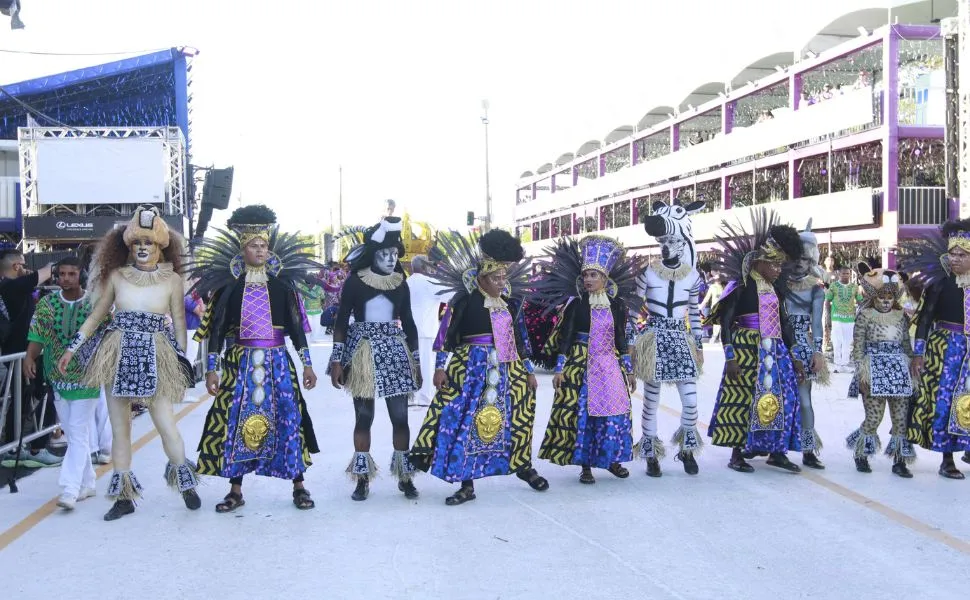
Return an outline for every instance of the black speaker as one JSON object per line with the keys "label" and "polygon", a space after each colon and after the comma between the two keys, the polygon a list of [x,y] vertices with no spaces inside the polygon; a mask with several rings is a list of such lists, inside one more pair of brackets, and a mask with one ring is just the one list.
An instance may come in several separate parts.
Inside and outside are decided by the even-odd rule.
{"label": "black speaker", "polygon": [[221,210],[227,209],[229,205],[231,192],[234,168],[230,167],[225,169],[212,169],[207,172],[203,189],[202,204]]}

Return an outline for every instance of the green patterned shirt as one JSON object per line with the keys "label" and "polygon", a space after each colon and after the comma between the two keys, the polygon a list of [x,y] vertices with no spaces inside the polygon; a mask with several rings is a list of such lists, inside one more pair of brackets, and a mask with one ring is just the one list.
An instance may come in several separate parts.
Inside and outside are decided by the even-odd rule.
{"label": "green patterned shirt", "polygon": [[825,296],[826,301],[832,302],[831,311],[833,321],[848,323],[854,323],[855,319],[857,304],[864,300],[858,286],[852,283],[847,284],[843,284],[839,281],[834,281],[830,286]]}
{"label": "green patterned shirt", "polygon": [[65,400],[73,400],[97,398],[100,394],[100,390],[86,387],[81,386],[82,372],[76,361],[72,361],[65,376],[56,369],[57,360],[63,355],[75,334],[91,312],[92,308],[86,295],[77,301],[65,301],[60,291],[46,296],[38,302],[28,331],[28,342],[34,342],[43,346],[45,375],[54,390]]}

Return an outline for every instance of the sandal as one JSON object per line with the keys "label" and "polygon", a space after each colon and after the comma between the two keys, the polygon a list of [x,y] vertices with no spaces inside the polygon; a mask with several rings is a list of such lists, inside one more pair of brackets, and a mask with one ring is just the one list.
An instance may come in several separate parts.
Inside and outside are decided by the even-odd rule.
{"label": "sandal", "polygon": [[612,474],[618,478],[623,479],[629,477],[630,474],[628,470],[619,463],[612,463],[607,470]]}
{"label": "sandal", "polygon": [[445,500],[446,505],[453,506],[462,504],[468,501],[474,500],[476,496],[474,492],[474,488],[470,486],[462,486],[457,492]]}
{"label": "sandal", "polygon": [[293,502],[296,507],[301,510],[308,510],[315,507],[315,503],[310,496],[310,492],[304,488],[293,489]]}
{"label": "sandal", "polygon": [[580,475],[579,479],[580,483],[587,484],[595,484],[595,479],[590,469],[588,468],[583,468]]}
{"label": "sandal", "polygon": [[227,513],[232,512],[245,504],[245,500],[243,499],[242,495],[234,492],[230,492],[225,497],[223,502],[218,503],[215,507],[216,513]]}
{"label": "sandal", "polygon": [[529,467],[522,469],[516,473],[517,477],[524,481],[526,481],[533,490],[538,491],[544,491],[548,489],[549,485],[547,480],[539,475],[533,467]]}

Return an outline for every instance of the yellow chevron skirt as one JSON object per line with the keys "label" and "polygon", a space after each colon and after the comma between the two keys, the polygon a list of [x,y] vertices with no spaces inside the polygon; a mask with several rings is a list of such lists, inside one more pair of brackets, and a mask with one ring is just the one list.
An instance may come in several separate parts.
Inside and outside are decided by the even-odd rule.
{"label": "yellow chevron skirt", "polygon": [[300,379],[285,346],[263,349],[247,348],[233,345],[224,354],[220,388],[207,415],[199,444],[198,474],[232,478],[250,473],[291,480],[303,473],[311,464],[310,454],[319,452],[313,428],[300,387]]}
{"label": "yellow chevron skirt", "polygon": [[[769,350],[762,346],[760,331],[738,327],[733,333],[733,343],[740,372],[739,378],[731,379],[723,374],[708,433],[714,445],[763,452],[801,451],[801,421],[799,399],[792,359],[786,346],[781,340],[776,340]],[[759,373],[763,376],[770,371],[774,381],[771,387],[773,402],[770,418],[764,421],[759,415],[762,411],[752,407]],[[776,369],[767,367],[771,363]]]}
{"label": "yellow chevron skirt", "polygon": [[563,371],[563,382],[555,394],[550,418],[538,457],[559,465],[575,465],[607,468],[612,464],[632,460],[632,413],[605,417],[592,417],[587,414],[588,388],[587,383],[588,344],[576,343],[571,346]]}
{"label": "yellow chevron skirt", "polygon": [[432,401],[408,458],[415,467],[448,482],[457,482],[513,473],[531,464],[532,436],[535,415],[535,395],[527,386],[527,373],[522,360],[498,364],[494,388],[487,385],[488,355],[493,346],[477,345],[461,345],[453,352],[446,369],[448,383],[438,391]]}
{"label": "yellow chevron skirt", "polygon": [[926,449],[938,452],[956,452],[970,450],[970,394],[959,392],[970,373],[970,338],[962,334],[940,330],[935,330],[929,334],[926,345],[925,364],[914,399],[907,435],[910,441]]}

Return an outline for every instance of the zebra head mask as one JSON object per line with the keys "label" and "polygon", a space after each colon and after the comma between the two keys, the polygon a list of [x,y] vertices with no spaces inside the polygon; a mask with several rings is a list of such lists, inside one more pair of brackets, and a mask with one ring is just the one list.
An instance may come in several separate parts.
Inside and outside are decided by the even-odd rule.
{"label": "zebra head mask", "polygon": [[678,200],[673,203],[657,202],[652,206],[652,214],[643,218],[643,224],[647,234],[655,238],[660,246],[662,260],[664,265],[669,268],[676,268],[682,265],[696,266],[697,254],[692,231],[690,216],[702,210],[705,205],[705,201],[695,201],[682,206]]}

